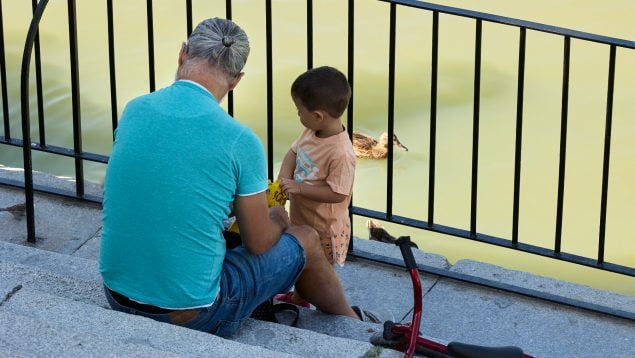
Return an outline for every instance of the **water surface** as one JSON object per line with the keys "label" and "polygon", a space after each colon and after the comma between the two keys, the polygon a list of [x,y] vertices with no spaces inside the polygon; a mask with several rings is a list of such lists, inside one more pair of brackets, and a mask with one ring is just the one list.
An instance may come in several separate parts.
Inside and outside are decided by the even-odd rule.
{"label": "water surface", "polygon": [[[527,35],[527,53],[519,235],[522,242],[547,247],[554,245],[559,152],[563,39],[530,31]],[[574,40],[571,45],[570,100],[562,251],[593,257],[597,248],[608,59],[608,47]],[[511,237],[515,134],[518,29],[484,23],[483,32],[477,231],[499,237]],[[474,21],[441,15],[440,22],[435,222],[465,229],[469,229],[472,141]],[[396,61],[395,131],[410,152],[395,152],[394,214],[427,220],[429,141],[431,15],[425,11],[399,7]],[[633,267],[635,260],[635,237],[629,225],[635,206],[635,145],[635,89],[635,52],[618,49],[605,260]],[[83,150],[109,155],[112,137],[105,2],[77,2]],[[356,2],[354,129],[377,136],[386,129],[388,69],[388,4],[366,0]],[[632,40],[635,36],[632,20],[635,4],[630,0],[596,1],[486,1],[446,0],[444,4]],[[285,152],[301,130],[288,90],[292,80],[306,68],[305,6],[303,1],[273,1],[274,151],[276,171]],[[394,235],[409,235],[425,250],[440,253],[452,262],[467,257],[507,267],[591,285],[635,296],[634,279],[426,232],[386,225]],[[41,26],[44,108],[48,144],[72,147],[72,132],[66,2],[51,1]],[[234,1],[233,17],[250,35],[253,50],[245,70],[246,76],[235,92],[235,117],[255,129],[264,141],[266,128],[266,69],[264,1]],[[128,100],[149,90],[145,15],[146,1],[115,2],[117,86],[117,109],[119,114]],[[154,0],[156,77],[157,89],[170,84],[174,76],[178,49],[186,37],[185,2]],[[328,64],[347,71],[347,18],[346,1],[315,1],[314,66]],[[3,1],[10,106],[11,134],[20,138],[19,66],[31,7],[29,1]],[[384,211],[386,161],[359,160],[355,188],[354,205]],[[70,159],[34,152],[34,169],[73,177],[73,163]],[[225,14],[224,1],[194,1],[194,22]],[[22,167],[21,149],[1,146],[0,164]],[[105,167],[100,164],[85,162],[86,178],[100,183]],[[32,95],[32,140],[38,141],[36,100]],[[365,218],[354,218],[354,235],[365,237]]]}

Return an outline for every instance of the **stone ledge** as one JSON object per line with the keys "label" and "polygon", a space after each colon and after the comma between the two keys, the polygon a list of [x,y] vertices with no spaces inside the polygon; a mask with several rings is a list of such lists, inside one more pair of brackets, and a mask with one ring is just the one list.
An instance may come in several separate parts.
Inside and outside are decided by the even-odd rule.
{"label": "stone ledge", "polygon": [[635,318],[635,297],[628,296],[592,288],[592,287],[551,278],[521,271],[513,270],[490,264],[464,259],[466,260],[459,260],[451,269],[451,271],[482,278],[497,282],[562,298],[583,303],[587,303],[607,308],[607,311],[618,310]]}

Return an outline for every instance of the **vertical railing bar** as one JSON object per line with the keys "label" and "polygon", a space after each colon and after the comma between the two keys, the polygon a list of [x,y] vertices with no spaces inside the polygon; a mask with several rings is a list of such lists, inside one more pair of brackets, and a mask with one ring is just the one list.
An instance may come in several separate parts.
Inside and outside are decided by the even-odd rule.
{"label": "vertical railing bar", "polygon": [[349,84],[351,88],[351,98],[350,98],[347,110],[347,127],[350,139],[352,138],[354,115],[354,42],[355,31],[354,20],[354,0],[348,0],[348,32],[347,55],[347,75]]}
{"label": "vertical railing bar", "polygon": [[[232,90],[227,94],[228,112],[230,116],[234,116],[234,101],[233,90]],[[232,0],[226,0],[226,4],[225,8],[226,12],[226,19],[231,20],[232,20]]]}
{"label": "vertical railing bar", "polygon": [[307,69],[312,69],[313,67],[313,0],[307,0]]}
{"label": "vertical railing bar", "polygon": [[[43,91],[42,79],[41,60],[40,42],[39,33],[39,24],[38,26],[38,30],[35,35],[34,50],[35,48],[35,75],[37,100],[38,116],[39,145],[42,148],[46,146],[46,138],[44,114]],[[32,0],[32,9],[34,13],[37,5],[37,0]]]}
{"label": "vertical railing bar", "polygon": [[431,61],[431,83],[430,106],[430,124],[429,163],[429,177],[428,200],[428,225],[434,225],[434,220],[435,185],[436,157],[436,152],[437,98],[438,72],[438,45],[439,23],[439,11],[433,11],[432,36]]}
{"label": "vertical railing bar", "polygon": [[48,0],[40,0],[34,12],[33,18],[30,25],[25,42],[23,53],[21,69],[21,104],[22,128],[23,152],[25,203],[27,226],[27,241],[34,244],[36,240],[35,231],[34,208],[34,196],[31,147],[29,102],[29,83],[30,61],[35,39],[37,35],[39,24]]}
{"label": "vertical railing bar", "polygon": [[518,67],[516,126],[515,149],[514,172],[514,185],[512,222],[512,243],[517,245],[518,241],[519,220],[520,186],[521,169],[522,147],[523,114],[524,98],[525,57],[526,45],[526,28],[520,27]]}
{"label": "vertical railing bar", "polygon": [[472,235],[476,235],[477,217],[477,205],[478,183],[478,162],[480,119],[480,92],[481,70],[482,33],[482,20],[477,18],[476,25],[475,52],[474,85],[473,122],[472,156],[471,191],[471,210],[470,231]]}
{"label": "vertical railing bar", "polygon": [[565,178],[566,158],[567,126],[568,115],[569,77],[570,53],[570,36],[565,36],[564,41],[563,70],[562,106],[561,113],[560,153],[559,164],[559,172],[557,205],[556,220],[556,227],[554,249],[554,253],[559,254],[561,250],[563,213],[564,193]]}
{"label": "vertical railing bar", "polygon": [[608,187],[609,181],[610,158],[612,123],[615,74],[616,58],[616,46],[611,44],[610,51],[607,96],[605,133],[603,167],[602,183],[600,220],[598,244],[598,254],[597,263],[600,264],[604,263],[605,241],[607,206]]}
{"label": "vertical railing bar", "polygon": [[153,5],[152,0],[146,0],[147,16],[147,31],[148,53],[149,79],[150,86],[149,88],[150,92],[154,92],[156,88],[155,79],[154,39],[153,20]]}
{"label": "vertical railing bar", "polygon": [[4,135],[7,140],[11,140],[10,119],[9,114],[8,95],[7,90],[6,61],[5,51],[4,34],[3,16],[2,5],[2,1],[0,0],[0,84],[2,92],[3,124],[4,122]]}
{"label": "vertical railing bar", "polygon": [[395,77],[396,35],[396,4],[391,2],[390,7],[389,53],[388,90],[388,139],[387,176],[386,199],[386,214],[387,218],[391,218],[393,214],[393,149],[394,121],[394,107],[395,85]]}
{"label": "vertical railing bar", "polygon": [[115,139],[114,133],[118,125],[118,113],[116,79],[115,47],[114,34],[114,21],[113,0],[107,0],[107,16],[108,38],[109,62],[110,89],[111,105],[112,138]]}
{"label": "vertical railing bar", "polygon": [[186,39],[190,35],[193,29],[193,15],[192,0],[186,0]]}
{"label": "vertical railing bar", "polygon": [[231,20],[232,20],[232,0],[226,0],[225,8],[226,10],[226,19]]}
{"label": "vertical railing bar", "polygon": [[[354,0],[348,0],[348,31],[347,54],[347,74],[348,80],[351,90],[351,95],[347,109],[347,129],[349,137],[352,141],[353,124],[354,120],[354,58]],[[353,215],[351,209],[353,205],[353,197],[349,204],[349,218],[351,223],[350,232],[350,238],[354,236],[353,227]],[[354,249],[353,239],[349,240],[348,252],[352,252]]]}
{"label": "vertical railing bar", "polygon": [[273,89],[272,56],[272,17],[271,0],[266,0],[266,48],[266,53],[267,81],[266,85],[267,93],[267,151],[268,165],[268,175],[270,180],[273,180],[274,175],[273,168]]}
{"label": "vertical railing bar", "polygon": [[83,160],[81,157],[82,149],[81,111],[80,103],[80,90],[78,62],[77,28],[76,5],[75,0],[68,0],[68,18],[69,38],[70,60],[71,88],[71,93],[73,124],[73,132],[75,172],[76,182],[76,192],[78,197],[83,197],[84,193],[84,183]]}

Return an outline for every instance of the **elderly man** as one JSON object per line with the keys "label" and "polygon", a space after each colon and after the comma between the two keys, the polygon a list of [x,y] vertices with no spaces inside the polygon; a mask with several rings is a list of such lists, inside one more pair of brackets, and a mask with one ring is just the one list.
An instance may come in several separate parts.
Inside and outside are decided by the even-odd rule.
{"label": "elderly man", "polygon": [[[280,206],[268,209],[266,195],[267,182],[264,151],[261,143],[252,130],[232,118],[220,107],[219,102],[240,82],[249,52],[248,38],[241,28],[229,20],[214,18],[201,22],[180,49],[176,81],[170,86],[130,101],[123,112],[107,170],[104,189],[102,242],[100,264],[107,299],[114,309],[224,336],[232,335],[258,305],[278,293],[287,291],[294,285],[299,294],[323,312],[364,319],[364,311],[349,307],[336,274],[323,255],[316,231],[307,226],[290,226],[287,212]],[[226,251],[222,230],[232,204],[240,227],[243,246]]]}

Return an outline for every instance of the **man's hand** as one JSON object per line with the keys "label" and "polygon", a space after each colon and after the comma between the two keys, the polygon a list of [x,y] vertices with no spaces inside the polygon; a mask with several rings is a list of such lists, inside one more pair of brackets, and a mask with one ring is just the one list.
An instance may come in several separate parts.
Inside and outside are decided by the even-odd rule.
{"label": "man's hand", "polygon": [[272,211],[268,210],[266,193],[264,191],[259,193],[247,196],[237,196],[234,202],[234,207],[243,243],[251,253],[258,255],[265,252],[277,243],[283,230],[287,228],[289,220],[285,210],[281,207]]}
{"label": "man's hand", "polygon": [[283,233],[290,225],[290,221],[289,216],[287,212],[283,206],[274,206],[269,209],[269,216],[272,221],[279,225]]}

